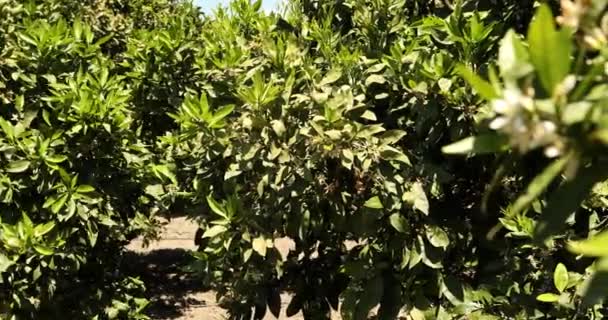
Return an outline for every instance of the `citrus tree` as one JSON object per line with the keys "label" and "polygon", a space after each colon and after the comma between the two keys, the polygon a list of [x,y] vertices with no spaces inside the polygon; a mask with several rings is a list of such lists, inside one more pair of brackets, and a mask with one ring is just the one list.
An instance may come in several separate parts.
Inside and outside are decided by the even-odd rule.
{"label": "citrus tree", "polygon": [[143,310],[148,302],[142,296],[143,283],[119,272],[122,247],[138,234],[154,237],[156,221],[152,217],[163,208],[153,190],[173,183],[170,169],[153,154],[155,137],[165,129],[154,124],[162,121],[182,87],[183,78],[170,74],[192,50],[181,49],[181,57],[174,58],[174,44],[191,34],[201,23],[200,13],[190,4],[165,1],[10,1],[0,1],[0,144],[2,151],[0,158],[0,317],[10,319],[55,319],[61,317],[76,319],[144,319]]}
{"label": "citrus tree", "polygon": [[[575,291],[583,286],[593,268],[588,260],[577,260],[559,244],[548,249],[533,240],[534,218],[514,220],[504,213],[547,161],[535,154],[515,162],[512,154],[491,154],[481,157],[458,158],[441,153],[469,152],[470,145],[488,149],[485,153],[506,149],[503,138],[470,139],[442,149],[445,144],[479,133],[491,112],[482,88],[498,89],[484,83],[473,93],[462,79],[480,82],[473,72],[493,73],[493,65],[509,58],[516,77],[533,72],[530,65],[520,70],[513,62],[520,52],[519,36],[510,27],[542,34],[542,45],[558,43],[567,35],[537,16],[528,28],[535,2],[507,3],[495,8],[481,2],[461,1],[440,3],[392,1],[290,2],[283,16],[260,13],[259,4],[236,0],[226,9],[218,10],[203,28],[204,49],[197,62],[201,90],[189,93],[178,111],[172,114],[180,128],[161,138],[167,157],[174,161],[183,199],[201,224],[200,247],[194,267],[204,275],[234,319],[260,318],[268,311],[276,315],[281,308],[280,292],[289,290],[294,295],[286,311],[289,316],[301,311],[309,319],[328,318],[330,309],[339,309],[345,319],[366,319],[375,305],[378,318],[393,319],[401,313],[416,319],[454,319],[472,317],[480,319],[602,317],[602,304],[587,306]],[[535,58],[552,70],[559,61],[547,62],[562,49],[542,47],[542,56]],[[566,231],[573,237],[585,236],[589,229],[574,225]],[[598,198],[590,211],[596,210],[599,224],[604,206]],[[572,208],[572,203],[560,195],[560,210]],[[276,249],[279,242],[291,244],[287,254]],[[529,200],[529,204],[541,212],[543,204]],[[537,143],[526,135],[521,143]],[[509,40],[517,49],[504,49]],[[592,182],[603,181],[599,174]]]}
{"label": "citrus tree", "polygon": [[[584,273],[570,272],[565,264],[559,264],[555,270],[555,289],[537,296],[539,300],[554,303],[560,307],[571,307],[582,298],[582,303],[588,307],[600,302],[606,293],[606,236],[604,223],[606,211],[608,170],[606,155],[606,112],[603,106],[606,77],[604,67],[606,63],[606,1],[561,1],[561,14],[555,20],[549,6],[540,6],[524,41],[519,35],[511,31],[502,39],[497,62],[499,73],[493,71],[489,82],[465,69],[461,72],[479,94],[489,101],[488,108],[484,113],[486,133],[457,142],[444,148],[444,153],[506,153],[505,161],[518,162],[524,157],[537,153],[535,157],[544,156],[535,176],[527,181],[527,186],[505,211],[501,224],[510,234],[530,239],[550,252],[559,252],[566,248],[578,255],[601,258],[595,263],[576,263],[579,267],[588,266]],[[494,176],[496,181],[502,181],[505,171]],[[572,281],[573,276],[587,281]]]}

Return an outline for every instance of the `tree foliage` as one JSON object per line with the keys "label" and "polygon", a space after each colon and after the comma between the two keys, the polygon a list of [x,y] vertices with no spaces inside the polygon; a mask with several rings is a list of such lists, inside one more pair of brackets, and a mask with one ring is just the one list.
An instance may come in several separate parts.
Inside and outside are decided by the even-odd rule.
{"label": "tree foliage", "polygon": [[[277,315],[282,309],[281,292],[293,293],[286,314],[302,312],[307,319],[327,319],[331,309],[339,310],[344,319],[366,319],[374,312],[379,319],[395,319],[399,314],[415,319],[601,319],[606,312],[601,300],[606,280],[605,222],[607,202],[605,87],[605,1],[411,1],[397,0],[289,1],[282,15],[262,13],[260,1],[235,0],[206,18],[189,3],[166,1],[0,1],[0,95],[1,197],[0,310],[18,320],[73,312],[72,318],[145,318],[140,282],[113,272],[120,259],[120,249],[133,235],[155,236],[155,216],[167,212],[186,212],[201,226],[192,268],[213,288],[232,319],[259,319],[267,312]],[[288,253],[278,251],[279,242],[290,244]]]}
{"label": "tree foliage", "polygon": [[153,153],[155,137],[165,130],[155,124],[169,118],[165,113],[179,94],[181,76],[188,77],[187,71],[175,76],[160,67],[175,70],[181,60],[190,58],[192,49],[184,48],[181,58],[170,55],[167,48],[175,49],[167,34],[172,29],[184,38],[192,35],[201,22],[200,15],[192,6],[164,1],[9,1],[0,1],[0,147],[2,151],[0,158],[0,226],[0,315],[13,319],[145,318],[142,311],[147,303],[141,296],[143,284],[136,279],[127,278],[118,271],[122,246],[138,234],[155,235],[154,215],[160,208],[149,187],[159,184],[168,167]]}

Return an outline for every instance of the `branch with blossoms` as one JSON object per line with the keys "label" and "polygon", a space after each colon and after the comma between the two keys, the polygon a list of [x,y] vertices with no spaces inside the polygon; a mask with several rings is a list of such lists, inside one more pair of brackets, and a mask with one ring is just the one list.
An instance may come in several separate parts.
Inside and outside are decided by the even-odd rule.
{"label": "branch with blossoms", "polygon": [[[489,69],[489,80],[484,79],[463,65],[459,70],[460,74],[489,104],[482,115],[487,121],[486,134],[470,137],[444,147],[445,154],[479,154],[507,152],[517,156],[542,148],[546,157],[551,161],[529,184],[526,190],[504,211],[503,227],[550,247],[557,245],[554,240],[564,236],[559,234],[597,185],[607,184],[608,174],[608,65],[608,17],[606,0],[561,0],[561,15],[555,18],[547,5],[540,5],[525,40],[513,31],[509,31],[501,41],[497,63],[499,72]],[[598,232],[592,231],[587,239],[566,239],[567,249],[576,254],[599,258],[593,269],[594,274],[584,286],[582,290],[585,303],[593,303],[607,294],[604,284],[608,283],[608,231]],[[530,218],[529,208],[540,199],[544,205],[537,220]],[[525,228],[521,222],[534,220],[533,228]],[[544,295],[543,299],[558,299]]]}

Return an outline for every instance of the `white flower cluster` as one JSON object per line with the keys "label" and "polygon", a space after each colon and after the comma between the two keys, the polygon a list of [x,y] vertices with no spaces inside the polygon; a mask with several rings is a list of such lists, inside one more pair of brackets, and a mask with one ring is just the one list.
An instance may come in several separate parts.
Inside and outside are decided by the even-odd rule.
{"label": "white flower cluster", "polygon": [[590,5],[590,0],[561,0],[560,3],[562,14],[561,16],[557,17],[557,21],[560,25],[569,27],[574,29],[578,29],[581,21],[588,9]]}
{"label": "white flower cluster", "polygon": [[561,154],[561,145],[559,137],[557,133],[557,127],[555,123],[549,120],[543,120],[539,118],[535,109],[535,102],[533,96],[533,90],[529,90],[525,93],[518,88],[508,88],[504,90],[502,98],[496,99],[492,101],[492,109],[496,116],[489,124],[490,128],[504,133],[510,137],[510,144],[522,153],[526,152],[539,147],[545,147],[545,154],[549,157],[555,157]]}

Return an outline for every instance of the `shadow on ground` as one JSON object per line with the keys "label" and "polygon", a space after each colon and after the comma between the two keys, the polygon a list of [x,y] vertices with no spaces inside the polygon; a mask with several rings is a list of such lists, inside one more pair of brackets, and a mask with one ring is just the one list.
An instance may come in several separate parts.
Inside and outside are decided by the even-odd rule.
{"label": "shadow on ground", "polygon": [[147,290],[146,295],[150,302],[147,313],[153,319],[179,319],[187,308],[200,306],[205,303],[193,298],[193,293],[203,292],[202,282],[194,275],[181,269],[194,260],[187,250],[176,248],[174,249],[162,249],[139,253],[135,252],[127,252],[123,262],[123,267],[130,276],[139,277],[146,285]]}

